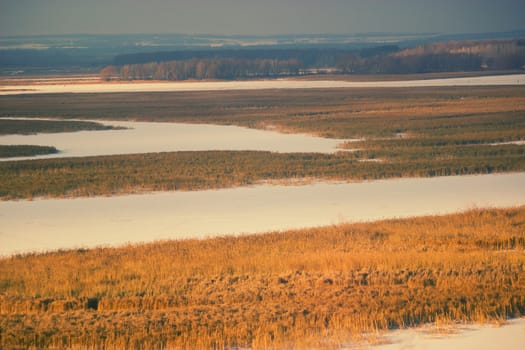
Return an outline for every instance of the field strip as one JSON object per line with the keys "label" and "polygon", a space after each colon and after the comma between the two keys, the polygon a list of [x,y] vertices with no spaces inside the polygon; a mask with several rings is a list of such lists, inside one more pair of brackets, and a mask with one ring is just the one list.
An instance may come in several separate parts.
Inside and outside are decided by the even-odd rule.
{"label": "field strip", "polygon": [[525,74],[472,77],[436,79],[400,81],[367,81],[363,82],[290,80],[285,79],[246,81],[227,81],[211,82],[207,81],[177,82],[138,82],[130,83],[104,82],[89,84],[51,84],[5,85],[0,87],[0,95],[37,94],[76,93],[100,93],[123,92],[172,92],[195,91],[259,90],[270,89],[312,89],[335,88],[397,88],[422,87],[482,86],[525,85]]}

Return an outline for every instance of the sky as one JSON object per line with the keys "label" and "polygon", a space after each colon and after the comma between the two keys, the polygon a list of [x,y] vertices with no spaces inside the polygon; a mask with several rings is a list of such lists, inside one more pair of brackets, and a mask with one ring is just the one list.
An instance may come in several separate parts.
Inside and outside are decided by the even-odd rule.
{"label": "sky", "polygon": [[347,34],[377,32],[400,33],[468,33],[508,31],[525,28],[525,0],[301,0],[83,0],[0,0],[0,35],[88,34],[167,33],[236,35],[315,34]]}

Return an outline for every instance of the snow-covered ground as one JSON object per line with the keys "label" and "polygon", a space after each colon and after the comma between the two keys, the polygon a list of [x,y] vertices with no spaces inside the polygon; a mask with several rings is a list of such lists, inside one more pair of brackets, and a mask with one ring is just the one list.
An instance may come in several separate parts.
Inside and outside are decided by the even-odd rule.
{"label": "snow-covered ground", "polygon": [[78,83],[60,84],[47,84],[9,85],[4,83],[0,88],[0,95],[27,94],[52,93],[96,93],[119,92],[162,92],[195,91],[244,90],[275,89],[302,89],[325,88],[343,88],[410,87],[436,87],[459,86],[525,85],[525,74],[473,77],[416,80],[398,81],[368,81],[360,82],[338,81],[318,81],[283,79],[269,80],[213,82],[204,81],[182,82],[133,82],[129,83],[117,82],[101,82],[89,84]]}
{"label": "snow-covered ground", "polygon": [[9,255],[15,253],[103,245],[120,245],[130,242],[144,242],[164,239],[201,238],[216,235],[263,232],[388,218],[450,213],[478,207],[507,207],[525,204],[525,173],[424,178],[413,178],[356,183],[317,183],[300,186],[264,185],[240,188],[189,192],[169,192],[110,197],[63,199],[42,199],[31,201],[0,201],[0,255]]}
{"label": "snow-covered ground", "polygon": [[386,334],[384,338],[386,344],[375,346],[367,346],[368,350],[478,350],[521,350],[525,349],[525,318],[507,321],[504,325],[487,324],[483,325],[455,326],[447,327],[438,327],[435,325],[430,325],[418,328],[395,331]]}
{"label": "snow-covered ground", "polygon": [[303,152],[332,153],[338,151],[337,145],[348,140],[329,139],[301,134],[285,134],[274,131],[250,129],[236,126],[224,126],[200,124],[165,123],[133,122],[117,122],[95,121],[108,125],[119,126],[127,129],[112,130],[26,135],[12,135],[0,136],[0,145],[31,145],[54,146],[62,153],[34,157],[12,158],[4,158],[3,161],[21,159],[95,156],[121,154],[149,153],[156,152],[224,150],[251,150],[294,153]]}
{"label": "snow-covered ground", "polygon": [[494,146],[505,145],[516,145],[521,146],[525,145],[525,140],[521,140],[519,141],[502,142],[489,144]]}

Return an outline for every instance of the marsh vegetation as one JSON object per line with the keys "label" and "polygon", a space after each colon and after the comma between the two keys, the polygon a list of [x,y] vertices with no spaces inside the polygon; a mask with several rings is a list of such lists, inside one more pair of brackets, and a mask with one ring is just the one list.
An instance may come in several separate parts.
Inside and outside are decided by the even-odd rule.
{"label": "marsh vegetation", "polygon": [[[0,258],[0,347],[11,349],[40,349],[63,348],[79,349],[260,348],[335,348],[364,333],[413,326],[428,322],[472,322],[498,320],[525,315],[525,207],[512,209],[476,210],[454,215],[328,226],[320,228],[200,240],[169,241],[115,248],[79,249],[38,254],[27,254]],[[335,138],[363,138],[360,142],[345,145],[355,151],[331,154],[234,151],[178,152],[7,162],[0,163],[0,196],[3,200],[40,197],[90,196],[158,190],[197,190],[294,179],[357,180],[403,177],[474,174],[525,170],[525,148],[519,144],[501,144],[525,140],[525,89],[521,87],[450,87],[409,89],[342,89],[236,92],[46,95],[0,97],[0,115],[4,117],[31,117],[207,123],[306,133]]]}
{"label": "marsh vegetation", "polygon": [[[0,96],[0,115],[4,117],[32,117],[101,120],[121,120],[198,123],[241,126],[264,129],[270,126],[282,131],[309,133],[331,138],[391,137],[400,132],[411,132],[413,120],[419,129],[430,122],[438,126],[441,122],[454,121],[460,123],[468,118],[483,117],[490,114],[521,113],[525,112],[525,87],[519,86],[487,87],[405,88],[316,89],[296,90],[221,91],[203,92],[146,93],[58,94],[23,96]],[[455,130],[453,125],[448,130]],[[465,127],[465,123],[458,125]]]}
{"label": "marsh vegetation", "polygon": [[327,137],[364,139],[344,146],[355,151],[330,154],[301,153],[295,154],[243,151],[183,152],[15,162],[0,163],[0,195],[3,199],[18,198],[104,195],[159,190],[194,190],[229,187],[290,179],[359,180],[404,177],[421,177],[519,171],[525,170],[525,146],[511,143],[525,140],[525,89],[521,87],[481,87],[469,88],[371,89],[367,90],[339,89],[285,91],[173,93],[143,94],[57,95],[0,98],[2,115],[33,117],[48,115],[72,118],[101,118],[120,120],[166,121],[236,125],[263,129],[272,128],[286,132],[314,134]]}
{"label": "marsh vegetation", "polygon": [[40,133],[55,133],[72,132],[86,130],[110,130],[114,127],[95,122],[81,121],[47,120],[14,119],[8,119],[0,118],[0,135],[6,135],[19,134],[26,135]]}
{"label": "marsh vegetation", "polygon": [[43,155],[50,154],[54,154],[60,152],[54,147],[45,146],[29,145],[0,145],[0,158],[22,157],[31,156]]}
{"label": "marsh vegetation", "polygon": [[[319,154],[286,154],[243,151],[239,152],[223,151],[156,153],[133,155],[2,162],[0,166],[0,198],[4,200],[15,199],[29,199],[37,197],[74,197],[108,195],[155,191],[180,191],[214,189],[251,185],[266,182],[286,183],[290,181],[337,180],[351,181],[407,177],[421,177],[494,173],[525,170],[525,147],[517,145],[487,146],[465,148],[444,147],[437,149],[420,147],[421,153],[398,154],[404,149],[395,148],[378,150],[373,148],[355,153]],[[378,156],[379,162],[361,162]]]}
{"label": "marsh vegetation", "polygon": [[285,346],[335,348],[364,333],[413,326],[428,322],[476,322],[517,317],[525,313],[525,207],[511,209],[470,211],[462,214],[324,227],[314,229],[211,239],[161,242],[117,248],[80,249],[42,254],[27,254],[0,259],[0,344],[3,348],[138,349],[169,348],[281,348]]}

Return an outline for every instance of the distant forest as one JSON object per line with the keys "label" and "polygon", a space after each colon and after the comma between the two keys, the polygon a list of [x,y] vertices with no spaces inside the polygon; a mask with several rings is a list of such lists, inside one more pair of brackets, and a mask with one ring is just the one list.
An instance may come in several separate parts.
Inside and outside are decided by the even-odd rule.
{"label": "distant forest", "polygon": [[116,56],[114,65],[106,67],[100,72],[102,78],[106,80],[116,79],[125,80],[158,80],[219,79],[230,80],[247,78],[289,76],[329,73],[352,74],[393,74],[501,70],[519,70],[525,68],[525,39],[515,40],[462,41],[434,43],[407,49],[401,49],[394,45],[380,46],[361,50],[327,49],[314,48],[306,49],[261,49],[185,51],[129,54]]}

